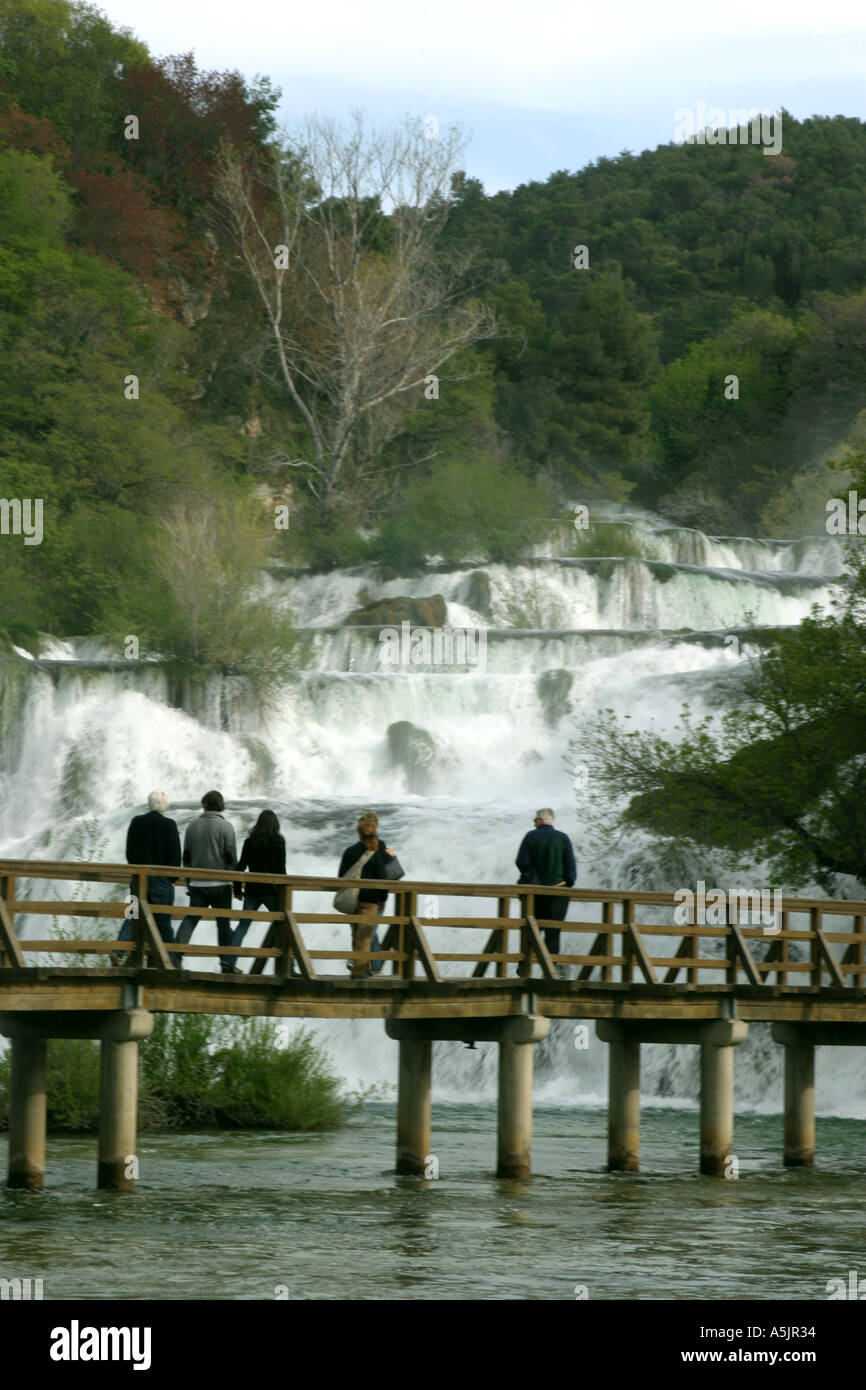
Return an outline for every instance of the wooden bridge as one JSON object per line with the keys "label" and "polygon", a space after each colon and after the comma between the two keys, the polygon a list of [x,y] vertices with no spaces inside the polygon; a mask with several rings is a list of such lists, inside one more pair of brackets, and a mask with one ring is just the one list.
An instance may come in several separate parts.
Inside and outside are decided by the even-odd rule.
{"label": "wooden bridge", "polygon": [[[231,881],[276,886],[276,912],[195,908],[202,921],[244,917],[266,927],[260,947],[164,943],[157,929],[147,891],[149,876],[226,880],[226,870],[2,860],[0,864],[0,1032],[12,1039],[9,1186],[39,1189],[44,1175],[46,1040],[65,1036],[101,1040],[98,1184],[104,1188],[132,1187],[136,1136],[138,1040],[150,1034],[155,1011],[277,1017],[381,1018],[398,1047],[397,1172],[422,1174],[430,1152],[432,1043],[436,1040],[499,1043],[498,1175],[530,1176],[533,1046],[549,1032],[550,1019],[595,1020],[597,1036],[609,1045],[609,1169],[638,1169],[640,1044],[654,1042],[701,1046],[700,1169],[707,1174],[729,1173],[733,1147],[733,1058],[752,1021],[767,1021],[785,1052],[784,1163],[809,1166],[814,1160],[814,1046],[866,1044],[866,902],[785,898],[770,923],[743,924],[743,895],[723,894],[718,924],[674,920],[675,897],[669,893],[422,882],[365,882],[395,895],[394,911],[377,919],[387,930],[378,958],[391,965],[391,973],[354,980],[345,973],[353,950],[321,948],[323,930],[361,920],[336,912],[330,904],[340,878],[231,873]],[[24,916],[74,921],[58,935],[22,938],[15,926]],[[252,961],[248,974],[182,968],[181,957],[204,964],[221,955]],[[543,907],[549,895],[570,897],[572,921],[549,922]],[[544,926],[561,927],[570,951],[551,956],[542,934]],[[477,900],[478,915],[451,916],[446,905],[455,899]],[[110,923],[131,915],[132,941],[114,940]],[[432,950],[429,930],[447,931],[450,950]],[[190,909],[160,905],[154,910],[178,920]],[[79,896],[88,882],[103,885],[100,898]],[[754,895],[744,909],[754,922],[760,909]],[[110,952],[127,955],[123,967],[108,964]]]}

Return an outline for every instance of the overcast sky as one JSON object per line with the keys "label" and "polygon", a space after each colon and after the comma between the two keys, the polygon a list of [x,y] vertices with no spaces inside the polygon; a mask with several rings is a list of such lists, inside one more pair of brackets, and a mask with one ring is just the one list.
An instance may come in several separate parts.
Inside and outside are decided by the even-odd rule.
{"label": "overcast sky", "polygon": [[775,8],[758,0],[661,0],[617,0],[585,6],[574,0],[388,0],[321,0],[319,4],[255,0],[225,6],[208,0],[96,0],[115,25],[127,25],[158,56],[193,50],[202,68],[237,68],[248,78],[265,73],[282,89],[281,120],[289,126],[311,112],[341,116],[358,105],[380,120],[408,113],[463,125],[468,141],[464,166],[492,192],[627,149],[638,152],[673,139],[677,109],[749,107],[768,111],[784,107],[799,117],[820,113],[866,117],[866,7],[861,0],[789,0]]}

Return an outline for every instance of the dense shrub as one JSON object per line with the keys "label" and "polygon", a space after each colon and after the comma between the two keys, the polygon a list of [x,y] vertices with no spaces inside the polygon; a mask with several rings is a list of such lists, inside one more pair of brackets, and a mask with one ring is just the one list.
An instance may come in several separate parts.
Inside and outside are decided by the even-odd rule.
{"label": "dense shrub", "polygon": [[385,523],[370,548],[372,557],[400,571],[423,564],[427,557],[439,557],[450,565],[473,559],[508,562],[523,557],[544,535],[550,523],[551,497],[548,483],[542,478],[530,479],[512,466],[489,456],[464,462],[448,461],[431,475],[406,486],[398,513]]}
{"label": "dense shrub", "polygon": [[[50,1042],[48,1047],[46,1080],[47,1100],[47,1128],[55,1133],[91,1131],[96,1129],[99,1106],[99,1053],[97,1044],[86,1040],[65,1039]],[[0,1058],[0,1129],[8,1128],[11,1050],[7,1050]]]}
{"label": "dense shrub", "polygon": [[[153,1033],[140,1047],[139,1124],[142,1130],[173,1128],[228,1128],[290,1130],[318,1130],[339,1127],[348,1107],[338,1080],[308,1031],[300,1029],[284,1041],[281,1030],[269,1021],[256,1019],[237,1022],[206,1015],[156,1015]],[[48,1042],[47,1091],[48,1129],[53,1132],[85,1132],[97,1129],[99,1102],[99,1045],[94,1041],[62,1039]],[[0,1129],[8,1128],[10,1053],[0,1056]]]}
{"label": "dense shrub", "polygon": [[233,1045],[217,1053],[213,1059],[219,1070],[209,1095],[217,1123],[228,1127],[249,1128],[266,1126],[273,1129],[300,1130],[332,1128],[339,1124],[344,1110],[336,1081],[309,1032],[300,1028],[282,1047],[275,1049],[273,1028],[268,1021],[253,1019]]}

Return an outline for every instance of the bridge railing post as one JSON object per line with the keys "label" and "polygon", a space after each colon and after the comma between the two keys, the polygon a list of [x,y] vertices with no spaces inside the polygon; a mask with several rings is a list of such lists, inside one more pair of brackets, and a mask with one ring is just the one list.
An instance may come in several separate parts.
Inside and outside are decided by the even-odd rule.
{"label": "bridge railing post", "polygon": [[[694,912],[692,912],[689,925],[692,929],[688,936],[689,947],[688,947],[691,958],[697,961],[700,957],[701,936],[694,932]],[[687,966],[686,979],[689,985],[696,986],[699,981],[699,968],[697,964]]]}
{"label": "bridge railing post", "polygon": [[144,965],[146,960],[147,934],[145,930],[145,905],[147,901],[149,879],[147,872],[135,873],[132,878],[131,895],[134,900],[134,909],[130,920],[133,946],[133,950],[126,957],[123,963],[127,965]]}
{"label": "bridge railing post", "polygon": [[622,928],[621,941],[624,960],[621,970],[621,979],[622,983],[632,984],[634,971],[634,950],[630,930],[634,922],[634,900],[630,897],[623,897],[622,902]]}
{"label": "bridge railing post", "polygon": [[535,895],[530,889],[520,896],[521,912],[521,921],[519,937],[520,958],[517,968],[517,977],[526,978],[531,974],[532,957],[528,918],[535,915]]}
{"label": "bridge railing post", "polygon": [[[282,915],[274,925],[277,927],[277,942],[282,954],[274,963],[275,973],[287,978],[291,975],[292,961],[292,944],[289,917],[292,907],[292,890],[288,884],[280,884],[277,889],[277,898],[278,910]],[[235,965],[239,964],[236,958]]]}
{"label": "bridge railing post", "polygon": [[725,920],[727,924],[727,929],[724,941],[725,953],[729,963],[726,969],[726,982],[731,985],[737,986],[739,967],[740,963],[735,930],[739,925],[739,906],[736,896],[732,905],[730,894],[726,894],[725,907]]}
{"label": "bridge railing post", "polygon": [[157,925],[148,897],[149,875],[145,872],[134,875],[132,892],[137,901],[137,916],[133,918],[133,938],[136,945],[131,957],[135,962],[143,964],[147,956],[151,965],[163,969],[172,969],[172,963]]}
{"label": "bridge railing post", "polygon": [[[395,945],[400,957],[405,956],[406,932],[403,923],[391,925],[386,936],[386,940]],[[395,889],[394,900],[394,916],[401,916],[401,893]],[[393,964],[392,971],[395,976],[403,978],[403,962],[401,958]]]}
{"label": "bridge railing post", "polygon": [[813,986],[820,987],[823,963],[818,935],[821,925],[821,914],[820,909],[813,907],[810,911],[810,940],[809,944],[810,952],[810,960],[812,967],[810,974],[810,982]]}
{"label": "bridge railing post", "polygon": [[397,915],[406,917],[406,922],[400,925],[400,940],[404,958],[401,964],[400,974],[403,979],[410,980],[414,978],[416,947],[415,935],[411,920],[416,915],[416,894],[411,891],[401,889],[395,895],[395,904],[397,908]]}
{"label": "bridge railing post", "polygon": [[[614,917],[612,900],[605,900],[602,905],[602,926],[609,928],[613,925]],[[604,932],[603,954],[608,957],[612,955],[613,931]],[[613,980],[613,966],[606,964],[601,967],[601,980],[607,984]]]}
{"label": "bridge railing post", "polygon": [[781,971],[777,972],[776,983],[784,986],[788,984],[788,965],[790,961],[790,942],[787,937],[789,926],[790,916],[788,910],[783,910],[781,919],[784,938],[781,944]]}
{"label": "bridge railing post", "polygon": [[[498,930],[497,950],[500,956],[495,965],[495,974],[497,979],[507,978],[507,963],[505,959],[508,951],[509,928],[505,927]],[[510,898],[499,897],[497,904],[497,915],[501,918],[510,916]]]}
{"label": "bridge railing post", "polygon": [[21,967],[25,966],[25,960],[17,940],[14,927],[14,915],[7,905],[15,901],[16,883],[15,876],[3,874],[0,878],[0,967],[11,965]]}

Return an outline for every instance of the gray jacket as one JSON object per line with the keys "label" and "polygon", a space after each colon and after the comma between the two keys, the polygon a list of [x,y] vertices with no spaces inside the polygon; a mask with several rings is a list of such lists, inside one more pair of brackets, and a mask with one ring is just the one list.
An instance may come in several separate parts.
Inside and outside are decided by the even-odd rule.
{"label": "gray jacket", "polygon": [[[187,825],[184,837],[183,866],[206,869],[233,869],[237,861],[237,854],[234,828],[219,812],[206,811]],[[219,886],[218,880],[209,880],[208,886]],[[195,883],[195,879],[191,877],[190,882]]]}

